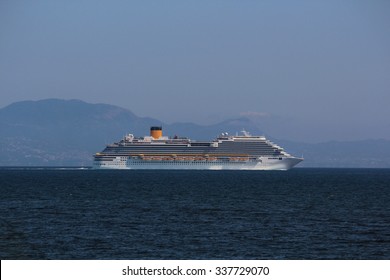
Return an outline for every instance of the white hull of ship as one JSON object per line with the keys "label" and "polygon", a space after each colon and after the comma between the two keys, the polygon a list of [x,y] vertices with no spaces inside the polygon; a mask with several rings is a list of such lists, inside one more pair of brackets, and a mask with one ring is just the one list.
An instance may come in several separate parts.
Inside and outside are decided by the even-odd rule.
{"label": "white hull of ship", "polygon": [[146,170],[150,169],[159,170],[286,170],[290,169],[303,160],[303,159],[292,157],[283,157],[282,159],[276,158],[270,159],[266,158],[252,161],[223,161],[219,160],[215,161],[180,161],[174,160],[170,161],[150,160],[131,159],[121,158],[115,159],[111,161],[106,161],[94,162],[93,169],[123,169]]}

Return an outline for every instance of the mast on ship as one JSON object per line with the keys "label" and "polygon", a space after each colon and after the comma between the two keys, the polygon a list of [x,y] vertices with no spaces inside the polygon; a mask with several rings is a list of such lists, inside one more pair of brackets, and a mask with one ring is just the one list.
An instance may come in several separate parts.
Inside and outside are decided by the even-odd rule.
{"label": "mast on ship", "polygon": [[252,135],[244,129],[241,131],[243,134],[244,135],[242,136],[249,137]]}

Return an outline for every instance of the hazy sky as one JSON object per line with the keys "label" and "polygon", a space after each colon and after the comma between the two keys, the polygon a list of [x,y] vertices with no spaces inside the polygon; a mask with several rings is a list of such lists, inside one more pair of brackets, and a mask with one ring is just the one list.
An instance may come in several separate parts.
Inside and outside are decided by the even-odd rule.
{"label": "hazy sky", "polygon": [[267,133],[284,139],[313,141],[382,138],[390,139],[390,1],[365,0],[283,1],[272,0],[244,1],[212,0],[179,1],[100,1],[94,0],[34,1],[0,0],[0,108],[16,101],[50,98],[80,99],[91,103],[107,103],[122,106],[141,116],[150,116],[166,122],[189,121],[200,123],[215,123],[224,119],[241,115],[250,116],[263,124]]}

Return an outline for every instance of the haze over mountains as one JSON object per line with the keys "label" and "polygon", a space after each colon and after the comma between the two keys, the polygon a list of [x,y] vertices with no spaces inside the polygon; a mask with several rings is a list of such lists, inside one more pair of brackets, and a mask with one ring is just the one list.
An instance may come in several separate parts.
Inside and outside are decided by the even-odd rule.
{"label": "haze over mountains", "polygon": [[192,139],[201,140],[212,140],[221,132],[227,132],[234,134],[244,129],[255,135],[264,134],[286,149],[289,153],[299,156],[304,155],[305,161],[298,166],[305,167],[390,167],[390,140],[371,140],[348,142],[330,142],[315,144],[299,143],[281,139],[272,139],[272,135],[267,135],[267,131],[262,131],[260,125],[245,117],[227,120],[213,125],[199,125],[192,123],[180,123],[166,124],[156,119],[145,117],[138,117],[130,111],[120,107],[104,104],[92,104],[77,100],[46,99],[38,101],[24,101],[15,103],[0,109],[0,166],[91,166],[93,154],[102,150],[105,145],[119,140],[126,134],[130,132],[137,136],[143,136],[149,134],[149,127],[155,125],[162,125],[164,134],[170,136],[186,136]]}

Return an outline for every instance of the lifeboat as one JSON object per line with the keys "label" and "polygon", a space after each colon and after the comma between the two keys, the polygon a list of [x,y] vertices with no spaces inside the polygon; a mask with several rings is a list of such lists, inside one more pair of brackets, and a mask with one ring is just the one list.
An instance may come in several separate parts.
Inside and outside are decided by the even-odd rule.
{"label": "lifeboat", "polygon": [[153,157],[153,160],[160,161],[163,159],[160,157]]}

